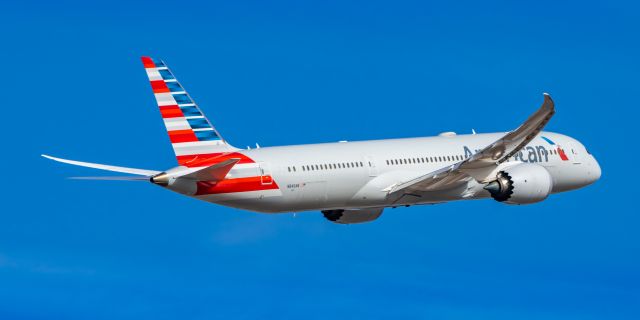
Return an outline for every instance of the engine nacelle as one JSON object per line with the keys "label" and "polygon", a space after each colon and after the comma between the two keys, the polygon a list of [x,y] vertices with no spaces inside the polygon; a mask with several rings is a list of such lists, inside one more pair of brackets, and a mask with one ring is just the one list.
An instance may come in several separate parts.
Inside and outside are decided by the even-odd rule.
{"label": "engine nacelle", "polygon": [[366,208],[368,209],[346,210],[341,209],[339,210],[326,210],[322,211],[322,212],[326,219],[335,223],[342,224],[349,224],[362,223],[372,221],[378,218],[383,212],[383,208]]}
{"label": "engine nacelle", "polygon": [[509,204],[527,204],[539,202],[547,198],[551,192],[553,184],[552,178],[550,174],[544,167],[534,164],[523,163],[506,168],[498,173],[496,179],[488,184],[484,187],[496,201],[503,202]]}

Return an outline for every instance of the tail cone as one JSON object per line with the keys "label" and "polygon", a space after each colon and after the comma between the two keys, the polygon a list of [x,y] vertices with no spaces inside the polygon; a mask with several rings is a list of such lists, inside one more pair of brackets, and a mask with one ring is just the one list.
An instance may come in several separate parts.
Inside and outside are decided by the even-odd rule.
{"label": "tail cone", "polygon": [[168,186],[170,177],[169,176],[167,173],[163,172],[150,178],[150,182],[161,186]]}
{"label": "tail cone", "polygon": [[484,185],[484,189],[488,191],[492,194],[499,193],[501,190],[501,186],[499,182],[498,181],[494,181],[489,183],[485,186]]}

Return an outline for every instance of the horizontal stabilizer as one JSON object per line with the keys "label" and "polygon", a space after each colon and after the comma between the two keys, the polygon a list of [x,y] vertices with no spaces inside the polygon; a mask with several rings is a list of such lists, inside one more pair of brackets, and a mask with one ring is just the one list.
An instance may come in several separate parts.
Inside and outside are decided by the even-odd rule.
{"label": "horizontal stabilizer", "polygon": [[48,155],[42,154],[43,157],[59,162],[79,166],[97,169],[130,174],[137,175],[148,176],[152,176],[161,173],[160,171],[149,170],[132,168],[115,166],[93,163],[70,160],[53,157]]}
{"label": "horizontal stabilizer", "polygon": [[232,158],[190,173],[182,176],[177,177],[180,179],[184,179],[200,181],[218,181],[223,180],[228,173],[236,163],[241,160],[238,158]]}

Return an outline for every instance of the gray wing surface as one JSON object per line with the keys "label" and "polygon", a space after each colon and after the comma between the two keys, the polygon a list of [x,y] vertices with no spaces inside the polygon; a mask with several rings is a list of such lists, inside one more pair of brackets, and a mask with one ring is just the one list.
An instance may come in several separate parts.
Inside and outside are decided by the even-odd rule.
{"label": "gray wing surface", "polygon": [[539,134],[555,113],[554,103],[549,94],[545,93],[543,105],[515,130],[509,132],[499,139],[468,158],[459,162],[407,181],[395,184],[385,189],[389,194],[402,192],[408,194],[424,191],[447,190],[471,179],[482,181],[487,178],[487,174],[491,172],[499,165],[518,152]]}

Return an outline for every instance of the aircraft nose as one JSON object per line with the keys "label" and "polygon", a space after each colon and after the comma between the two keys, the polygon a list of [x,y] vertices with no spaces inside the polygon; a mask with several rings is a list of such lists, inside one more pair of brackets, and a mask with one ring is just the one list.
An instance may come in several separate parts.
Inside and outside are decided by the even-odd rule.
{"label": "aircraft nose", "polygon": [[597,160],[592,155],[591,159],[589,169],[588,175],[589,173],[590,182],[592,183],[600,179],[601,175],[601,168]]}

